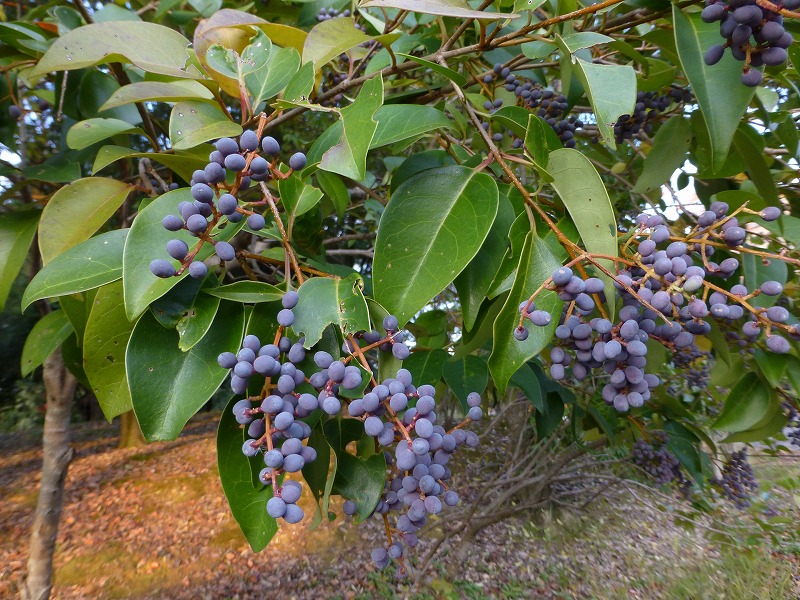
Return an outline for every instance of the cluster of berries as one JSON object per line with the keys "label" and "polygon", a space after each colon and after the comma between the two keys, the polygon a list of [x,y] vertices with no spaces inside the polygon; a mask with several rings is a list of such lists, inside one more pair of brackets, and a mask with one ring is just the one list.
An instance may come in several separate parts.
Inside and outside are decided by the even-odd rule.
{"label": "cluster of berries", "polygon": [[[266,136],[260,142],[256,132],[249,130],[242,133],[238,142],[231,138],[221,138],[215,144],[215,150],[210,153],[209,162],[204,169],[194,171],[190,183],[193,202],[181,202],[178,207],[178,214],[167,215],[162,222],[163,227],[171,232],[186,231],[198,241],[190,251],[187,241],[175,238],[166,243],[167,253],[180,264],[177,268],[171,260],[155,259],[149,265],[151,272],[158,277],[166,278],[182,274],[186,269],[193,278],[204,278],[208,271],[206,264],[195,257],[205,242],[214,244],[214,251],[222,262],[234,260],[236,252],[233,246],[227,241],[216,239],[214,230],[224,220],[235,224],[246,217],[247,226],[254,231],[262,230],[266,224],[263,215],[239,204],[239,192],[248,189],[253,181],[264,182],[274,177],[287,178],[277,167],[277,156],[280,152],[280,145],[274,137]],[[294,172],[306,167],[306,156],[298,151],[289,158],[288,165]],[[260,147],[263,154],[272,158],[272,163],[258,153]]]}

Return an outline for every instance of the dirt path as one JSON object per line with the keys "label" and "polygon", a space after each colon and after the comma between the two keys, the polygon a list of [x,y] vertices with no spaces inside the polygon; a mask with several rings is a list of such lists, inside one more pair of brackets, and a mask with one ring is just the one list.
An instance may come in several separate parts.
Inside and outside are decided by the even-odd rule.
{"label": "dirt path", "polygon": [[[756,577],[786,582],[776,593],[797,594],[794,562],[764,555],[743,564],[732,564],[725,550],[708,544],[702,536],[673,526],[669,518],[633,502],[600,502],[583,515],[546,515],[537,517],[536,527],[527,519],[510,520],[492,527],[479,537],[455,581],[444,577],[448,557],[414,593],[394,581],[391,572],[375,573],[368,555],[380,535],[377,523],[358,528],[338,519],[310,533],[304,526],[282,527],[266,551],[256,555],[250,550],[230,514],[217,477],[214,441],[215,415],[205,415],[196,420],[179,440],[130,450],[117,450],[114,427],[80,429],[77,458],[70,467],[56,558],[55,598],[280,598],[390,598],[394,597],[445,598],[736,598],[721,587],[736,574],[765,589]],[[15,596],[23,573],[28,534],[36,496],[41,455],[36,438],[0,439],[0,599]],[[692,592],[696,584],[704,593]]]}

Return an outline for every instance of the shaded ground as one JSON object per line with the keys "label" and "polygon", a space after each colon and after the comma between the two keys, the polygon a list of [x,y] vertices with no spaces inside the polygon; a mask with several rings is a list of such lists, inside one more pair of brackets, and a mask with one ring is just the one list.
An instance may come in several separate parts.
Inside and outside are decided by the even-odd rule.
{"label": "shaded ground", "polygon": [[[229,513],[217,476],[214,441],[215,415],[204,415],[196,420],[179,440],[130,450],[117,450],[114,427],[82,429],[77,436],[78,457],[70,467],[57,551],[54,598],[392,598],[397,597],[440,598],[799,598],[798,568],[795,556],[770,554],[764,549],[748,555],[723,543],[711,543],[698,531],[691,533],[673,525],[671,518],[621,493],[593,504],[584,514],[547,513],[531,519],[511,519],[486,530],[471,547],[466,563],[454,569],[445,552],[432,573],[414,591],[394,581],[391,571],[376,573],[368,557],[380,534],[377,522],[358,528],[338,519],[310,533],[303,525],[282,528],[265,552],[253,554]],[[28,534],[37,490],[41,454],[36,437],[0,438],[0,598],[15,596],[24,570]],[[767,477],[800,476],[800,463],[771,461],[761,472]],[[778,499],[780,513],[795,520],[799,514],[790,499]]]}

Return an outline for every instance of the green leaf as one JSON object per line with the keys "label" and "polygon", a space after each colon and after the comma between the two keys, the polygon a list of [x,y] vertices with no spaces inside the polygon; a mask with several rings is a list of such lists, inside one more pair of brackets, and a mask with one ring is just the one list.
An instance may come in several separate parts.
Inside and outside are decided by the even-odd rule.
{"label": "green leaf", "polygon": [[722,443],[734,443],[739,442],[743,443],[764,442],[780,434],[783,429],[787,424],[787,419],[785,414],[774,404],[776,409],[767,423],[755,429],[730,434],[719,442]]}
{"label": "green leaf", "polygon": [[242,73],[247,90],[251,97],[251,108],[255,111],[261,102],[268,100],[284,89],[298,71],[301,62],[299,53],[293,48],[280,48],[274,47],[269,39],[260,29],[256,35],[242,53]]}
{"label": "green leaf", "polygon": [[644,162],[642,172],[633,189],[634,192],[642,193],[657,189],[663,184],[669,181],[674,172],[683,165],[692,137],[690,121],[677,114],[665,122],[659,129],[654,138],[652,148]]}
{"label": "green leaf", "polygon": [[[760,258],[752,254],[744,254],[740,257],[744,273],[745,283],[748,290],[754,290],[758,288],[766,281],[777,281],[783,285],[787,283],[788,277],[788,268],[786,262],[779,260],[771,260],[766,266]],[[748,301],[751,305],[764,308],[770,307],[776,303],[777,297],[766,296],[764,293],[754,297]]]}
{"label": "green leaf", "polygon": [[204,283],[214,275],[208,275],[204,280],[187,277],[183,278],[165,294],[151,303],[149,307],[151,313],[162,326],[168,329],[175,329],[178,324],[191,310]]}
{"label": "green leaf", "polygon": [[214,105],[200,101],[184,101],[176,104],[171,113],[169,127],[170,138],[174,149],[179,150],[192,148],[204,142],[222,137],[234,137],[240,135],[243,131],[240,125],[233,122]]}
{"label": "green leaf", "polygon": [[[712,66],[706,65],[703,57],[708,48],[720,42],[718,23],[704,23],[700,18],[699,12],[690,14],[682,11],[677,5],[673,5],[673,19],[676,45],[683,70],[688,79],[705,119],[711,142],[711,163],[714,169],[719,169],[724,163],[743,115],[755,92],[754,88],[748,87],[741,84],[742,63],[734,59],[728,49],[720,62]],[[720,90],[726,91],[721,95]]]}
{"label": "green leaf", "polygon": [[[76,345],[82,345],[87,322],[98,290],[91,290],[86,293],[71,294],[58,297],[58,302],[60,307],[65,313],[73,329]],[[80,363],[84,359],[80,356]]]}
{"label": "green leaf", "polygon": [[414,56],[413,55],[396,52],[396,55],[412,61],[443,76],[461,88],[465,87],[468,81],[464,76],[459,73],[437,63]]}
{"label": "green leaf", "polygon": [[287,84],[283,93],[283,99],[289,101],[308,101],[314,86],[314,67],[313,63],[305,63],[297,72]]}
{"label": "green leaf", "polygon": [[518,18],[518,14],[491,12],[474,11],[465,0],[369,0],[358,3],[360,8],[368,8],[397,9],[426,14],[469,19],[477,19],[492,20]]}
{"label": "green leaf", "polygon": [[13,283],[24,263],[35,234],[41,213],[37,210],[6,212],[0,220],[0,312],[4,307]]}
{"label": "green leaf", "polygon": [[367,305],[362,294],[360,276],[354,274],[344,279],[319,277],[307,280],[298,290],[299,297],[297,306],[293,310],[296,317],[292,329],[299,334],[305,335],[305,347],[310,348],[322,338],[322,333],[329,324],[335,324],[344,335],[351,334],[361,330],[369,330],[369,315]]}
{"label": "green leaf", "polygon": [[[614,256],[618,255],[616,218],[605,186],[595,168],[584,155],[573,149],[559,149],[550,154],[547,169],[554,179],[550,184],[556,191],[569,212],[587,252]],[[599,263],[614,273],[613,261],[602,259]],[[610,277],[600,274],[608,290],[613,289]],[[608,304],[613,319],[613,299]]]}
{"label": "green leaf", "polygon": [[319,70],[328,62],[339,55],[363,43],[373,40],[354,25],[354,20],[350,17],[342,17],[323,21],[312,28],[305,41],[302,56],[303,63],[313,63],[315,70]]}
{"label": "green leaf", "polygon": [[463,167],[447,167],[427,170],[407,180],[397,188],[386,208],[379,224],[373,267],[374,297],[404,324],[432,298],[443,290],[465,268],[478,252],[488,234],[497,213],[499,201],[497,187],[492,178]]}
{"label": "green leaf", "polygon": [[750,372],[746,374],[733,388],[728,395],[722,413],[711,426],[715,429],[731,432],[740,432],[748,430],[757,425],[768,413],[770,406],[770,390],[760,378],[754,373]]}
{"label": "green leaf", "polygon": [[567,35],[562,38],[563,45],[568,49],[569,53],[573,53],[580,49],[593,47],[594,45],[606,44],[615,40],[611,37],[595,32],[580,32]]}
{"label": "green leaf", "polygon": [[735,133],[733,140],[733,149],[744,161],[748,175],[755,185],[761,195],[768,205],[779,205],[780,201],[773,177],[765,159],[763,138],[748,124],[742,123]]}
{"label": "green leaf", "polygon": [[[442,128],[454,129],[454,125],[443,112],[433,107],[427,106],[393,104],[379,107],[373,117],[377,124],[376,131],[369,144],[369,148],[372,149],[415,138],[434,130]],[[337,121],[326,130],[312,146],[307,155],[309,163],[318,162],[326,151],[333,146],[342,135],[342,121]],[[451,157],[444,153],[451,161]]]}
{"label": "green leaf", "polygon": [[449,354],[444,349],[434,349],[429,351],[424,351],[414,352],[403,362],[402,366],[412,374],[414,385],[418,387],[423,384],[436,385],[442,377],[443,366],[450,358]]}
{"label": "green leaf", "polygon": [[582,84],[595,113],[599,130],[606,144],[611,148],[615,148],[615,139],[613,127],[619,117],[624,114],[632,114],[636,100],[636,73],[631,65],[608,65],[596,64],[573,57],[574,73]]}
{"label": "green leaf", "polygon": [[202,145],[187,152],[178,151],[173,153],[133,152],[131,148],[111,145],[107,145],[100,148],[95,159],[91,172],[95,174],[113,162],[125,158],[147,158],[154,162],[157,162],[166,166],[184,180],[189,181],[195,169],[203,169],[208,162],[208,153]]}
{"label": "green leaf", "polygon": [[494,339],[492,353],[489,360],[489,368],[494,382],[500,393],[504,393],[510,379],[521,367],[545,348],[550,341],[560,316],[563,305],[554,292],[545,290],[539,294],[535,300],[537,309],[546,311],[552,315],[551,323],[545,327],[530,326],[528,339],[521,342],[516,340],[513,335],[519,321],[519,305],[531,295],[561,264],[552,253],[546,243],[533,232],[529,232],[525,240],[512,289],[494,324]]}
{"label": "green leaf", "polygon": [[338,216],[341,218],[348,206],[350,201],[349,193],[347,187],[339,176],[323,171],[317,171],[316,176],[317,181],[325,196],[330,200],[334,207]]}
{"label": "green leaf", "polygon": [[[81,178],[81,164],[73,159],[67,157],[67,152],[52,156],[43,163],[35,165],[31,165],[22,169],[22,172],[25,178],[38,181],[44,181],[50,183],[68,183]],[[75,154],[70,152],[70,155]]]}
{"label": "green leaf", "polygon": [[377,148],[413,138],[437,129],[445,128],[454,129],[454,125],[442,111],[430,106],[393,104],[379,107],[374,116],[378,126],[370,144],[370,148]]}
{"label": "green leaf", "polygon": [[278,182],[279,191],[282,204],[290,215],[299,216],[306,213],[317,205],[321,199],[323,195],[321,190],[305,183],[299,174],[294,174],[291,176]]}
{"label": "green leaf", "polygon": [[142,129],[133,126],[128,122],[112,118],[94,118],[82,121],[72,126],[67,133],[66,141],[69,147],[76,150],[80,150],[88,147],[98,142],[113,136],[125,133],[145,135]]}
{"label": "green leaf", "polygon": [[[242,306],[227,302],[222,304],[212,325],[205,337],[187,352],[182,352],[178,346],[178,335],[175,330],[165,329],[149,312],[140,318],[133,329],[126,355],[127,376],[134,410],[145,438],[150,441],[176,439],[191,416],[197,412],[222,384],[228,373],[217,364],[217,356],[224,351],[237,352],[243,335],[244,313]],[[248,486],[250,481],[248,468]]]}
{"label": "green leaf", "polygon": [[681,464],[693,477],[697,482],[703,482],[701,457],[697,446],[699,441],[697,437],[688,429],[676,421],[667,421],[664,426],[664,430],[668,435],[667,447],[674,454]]}
{"label": "green leaf", "polygon": [[366,156],[377,127],[377,122],[373,119],[373,115],[383,102],[383,80],[378,77],[369,80],[364,84],[355,102],[341,110],[342,135],[339,142],[324,153],[319,164],[319,168],[326,171],[333,172],[360,181],[364,179],[366,171]]}
{"label": "green leaf", "polygon": [[99,403],[104,415],[109,422],[116,416],[128,411],[132,408],[125,367],[125,353],[134,325],[127,318],[122,300],[123,290],[121,281],[100,288],[95,296],[83,336],[84,357],[83,366],[93,392]]}
{"label": "green leaf", "polygon": [[520,389],[528,400],[542,413],[546,410],[544,403],[543,393],[537,376],[529,364],[523,364],[520,368],[510,379],[510,384]]}
{"label": "green leaf", "polygon": [[[548,139],[553,133],[552,128],[538,116],[532,114],[529,116],[527,129],[525,135],[525,150],[533,160],[534,164],[542,175],[545,181],[549,181],[553,178],[546,172],[546,166],[549,160],[550,144]],[[557,147],[561,145],[557,140]]]}
{"label": "green leaf", "polygon": [[[310,463],[306,463],[302,469],[303,478],[307,484],[317,504],[315,517],[310,529],[312,529],[321,522],[323,515],[327,515],[329,490],[326,498],[326,489],[329,483],[332,485],[337,466],[335,462],[331,473],[331,449],[319,425],[312,430],[307,444],[317,451],[317,459]],[[324,506],[320,507],[320,500],[324,500]]]}
{"label": "green leaf", "polygon": [[515,219],[514,208],[506,195],[500,195],[497,216],[483,244],[475,256],[459,275],[455,278],[454,283],[460,299],[464,329],[468,331],[472,329],[477,318],[481,306],[489,290],[507,250],[509,233],[510,228]]}
{"label": "green leaf", "polygon": [[[197,240],[186,231],[174,232],[167,231],[161,223],[165,215],[178,213],[178,204],[183,201],[193,202],[189,188],[181,188],[159,196],[139,212],[131,227],[124,249],[123,258],[123,274],[126,310],[130,320],[134,320],[155,300],[164,295],[182,279],[178,277],[160,279],[151,273],[148,266],[153,259],[167,256],[159,252],[171,238],[182,239],[191,246]],[[214,236],[219,240],[229,240],[236,234],[244,223],[242,220],[238,225],[229,223]],[[213,251],[211,244],[204,244],[197,256],[196,260],[205,260]]]}
{"label": "green leaf", "polygon": [[777,354],[770,352],[766,352],[756,347],[754,356],[759,369],[771,386],[778,387],[784,376],[789,365],[789,355]]}
{"label": "green leaf", "polygon": [[[203,294],[198,294],[190,310],[179,321],[176,326],[179,336],[179,348],[185,352],[189,350],[202,340],[211,326],[220,306],[220,298]],[[208,276],[203,282],[214,286],[218,285],[216,279]]]}
{"label": "green leaf", "polygon": [[462,358],[448,361],[443,365],[442,374],[444,380],[458,399],[464,412],[468,412],[467,396],[472,392],[483,393],[488,382],[489,371],[485,359],[474,355],[467,355]]}
{"label": "green leaf", "polygon": [[101,111],[133,103],[152,101],[173,102],[181,100],[213,100],[213,94],[203,85],[194,81],[188,80],[170,82],[148,81],[134,83],[121,87],[112,94],[100,108]]}
{"label": "green leaf", "polygon": [[33,327],[27,337],[21,355],[21,374],[24,378],[31,373],[45,361],[67,338],[74,331],[64,311],[60,310],[54,310],[42,317]]}
{"label": "green leaf", "polygon": [[196,67],[190,64],[190,42],[175,30],[154,23],[127,21],[113,21],[83,26],[70,31],[56,39],[28,76],[36,79],[50,72],[73,70],[106,63],[123,61],[131,63],[145,71],[185,79],[203,79],[202,75]]}
{"label": "green leaf", "polygon": [[372,513],[383,491],[386,475],[386,462],[383,454],[375,454],[364,459],[352,455],[346,452],[342,452],[337,455],[338,461],[337,469],[333,487],[334,492],[356,503],[359,521],[365,520]]}
{"label": "green leaf", "polygon": [[222,414],[217,433],[217,463],[223,490],[233,515],[254,552],[262,551],[277,532],[278,528],[276,521],[266,513],[266,502],[274,496],[271,486],[255,490],[252,484],[250,462],[242,452],[242,448],[244,441],[242,431],[233,414],[232,407],[237,399],[231,399]]}
{"label": "green leaf", "polygon": [[126,183],[109,178],[91,177],[81,179],[59,189],[50,199],[43,210],[39,224],[39,246],[44,265],[68,249],[87,239],[105,224],[126,199],[132,188]]}
{"label": "green leaf", "polygon": [[35,275],[24,292],[22,300],[22,311],[37,300],[71,294],[95,288],[122,278],[122,262],[123,248],[128,233],[128,229],[117,229],[91,238],[67,250],[52,260]]}
{"label": "green leaf", "polygon": [[204,293],[223,299],[244,303],[253,303],[270,302],[279,300],[283,297],[284,292],[274,286],[263,282],[255,281],[240,281],[217,287],[204,289]]}

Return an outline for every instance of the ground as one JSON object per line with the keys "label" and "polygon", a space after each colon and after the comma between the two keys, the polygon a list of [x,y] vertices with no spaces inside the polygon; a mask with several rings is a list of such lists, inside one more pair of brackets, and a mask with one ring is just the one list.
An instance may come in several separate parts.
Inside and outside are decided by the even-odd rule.
{"label": "ground", "polygon": [[[748,553],[721,540],[711,542],[704,530],[687,531],[655,507],[656,501],[643,492],[639,500],[620,491],[578,513],[549,511],[506,521],[487,529],[470,547],[465,565],[451,565],[446,549],[437,565],[416,587],[396,581],[391,570],[376,573],[368,554],[381,535],[377,522],[360,528],[339,519],[312,532],[302,525],[282,527],[266,551],[253,554],[230,514],[217,477],[214,437],[217,415],[207,413],[194,420],[177,441],[124,450],[117,449],[114,426],[81,427],[76,432],[77,458],[70,467],[56,555],[53,598],[208,598],[367,598],[598,598],[773,599],[800,598],[800,567],[791,551],[772,552],[765,543]],[[0,599],[15,596],[23,574],[29,530],[36,498],[41,457],[38,438],[15,435],[0,440]],[[766,479],[800,475],[800,464],[789,458],[756,460],[757,474]],[[775,498],[776,511],[795,522],[799,513],[791,498]]]}

